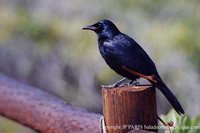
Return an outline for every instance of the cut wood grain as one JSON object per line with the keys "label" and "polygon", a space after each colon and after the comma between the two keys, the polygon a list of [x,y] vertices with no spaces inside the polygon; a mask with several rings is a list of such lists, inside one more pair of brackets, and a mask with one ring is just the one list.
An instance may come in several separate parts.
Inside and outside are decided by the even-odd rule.
{"label": "cut wood grain", "polygon": [[156,96],[156,92],[154,87],[148,86],[135,86],[131,87],[127,87],[109,88],[102,88],[103,110],[103,114],[104,116],[106,129],[108,133],[126,133],[129,131],[139,129],[144,130],[142,129],[157,132],[157,130],[151,128],[156,128],[157,124],[157,115]]}

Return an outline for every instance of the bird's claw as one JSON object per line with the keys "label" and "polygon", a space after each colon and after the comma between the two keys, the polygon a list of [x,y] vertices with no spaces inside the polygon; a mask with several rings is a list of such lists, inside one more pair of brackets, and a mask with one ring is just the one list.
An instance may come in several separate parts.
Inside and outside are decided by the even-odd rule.
{"label": "bird's claw", "polygon": [[122,79],[113,84],[109,85],[101,85],[102,88],[114,88],[124,86],[124,84],[121,84],[127,79],[125,78]]}
{"label": "bird's claw", "polygon": [[133,82],[133,80],[127,83],[122,83],[126,80],[124,79],[126,78],[122,79],[115,83],[110,85],[101,85],[102,88],[114,88],[128,86],[137,86],[141,84],[139,82],[135,80]]}
{"label": "bird's claw", "polygon": [[107,85],[101,85],[102,88],[115,88],[120,86],[120,84],[114,83],[115,84]]}
{"label": "bird's claw", "polygon": [[141,84],[139,82],[135,80],[136,81],[130,81],[128,84],[128,86],[137,86]]}
{"label": "bird's claw", "polygon": [[136,86],[140,85],[141,84],[137,81],[132,83],[131,84],[131,85]]}

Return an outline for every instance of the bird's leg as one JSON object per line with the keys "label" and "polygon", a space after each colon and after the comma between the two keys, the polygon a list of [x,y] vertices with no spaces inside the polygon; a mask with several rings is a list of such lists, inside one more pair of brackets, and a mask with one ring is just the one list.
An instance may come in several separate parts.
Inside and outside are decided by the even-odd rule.
{"label": "bird's leg", "polygon": [[122,82],[123,83],[126,79],[127,78],[122,78],[122,79],[111,85],[106,86],[102,85],[102,87],[110,88],[114,88],[120,86]]}
{"label": "bird's leg", "polygon": [[123,78],[112,85],[114,85],[114,87],[117,87],[121,85],[121,83],[123,83],[126,79],[127,78]]}

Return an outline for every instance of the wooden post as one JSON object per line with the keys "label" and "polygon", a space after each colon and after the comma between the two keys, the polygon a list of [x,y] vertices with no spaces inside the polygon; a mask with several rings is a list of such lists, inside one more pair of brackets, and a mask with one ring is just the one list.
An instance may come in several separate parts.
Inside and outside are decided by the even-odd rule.
{"label": "wooden post", "polygon": [[146,130],[150,131],[157,132],[157,129],[154,128],[157,126],[157,117],[156,96],[156,92],[154,87],[148,86],[131,86],[129,87],[107,88],[102,88],[103,110],[104,119],[107,132],[105,133],[127,133],[128,131],[137,130]]}

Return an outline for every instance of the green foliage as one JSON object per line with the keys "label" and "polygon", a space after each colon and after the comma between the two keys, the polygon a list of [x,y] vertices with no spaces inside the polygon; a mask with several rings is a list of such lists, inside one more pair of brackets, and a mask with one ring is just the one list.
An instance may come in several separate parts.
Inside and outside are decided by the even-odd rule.
{"label": "green foliage", "polygon": [[[171,127],[171,129],[172,133],[199,133],[200,131],[200,115],[194,118],[189,117],[187,114],[185,114],[181,116],[180,116],[173,110],[172,110],[166,115],[162,115],[161,118],[163,120],[166,122],[174,122],[173,127]],[[167,133],[170,131],[168,130],[164,131]],[[162,123],[159,124],[162,125]]]}
{"label": "green foliage", "polygon": [[41,44],[52,43],[59,40],[59,35],[57,35],[52,26],[51,23],[46,24],[40,23],[34,20],[25,14],[21,12],[19,16],[22,16],[18,19],[20,19],[17,24],[16,27],[16,32],[17,32],[22,35],[24,35],[34,41],[38,43],[36,44]]}

